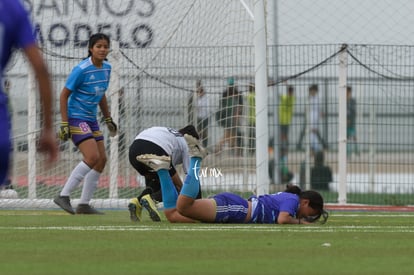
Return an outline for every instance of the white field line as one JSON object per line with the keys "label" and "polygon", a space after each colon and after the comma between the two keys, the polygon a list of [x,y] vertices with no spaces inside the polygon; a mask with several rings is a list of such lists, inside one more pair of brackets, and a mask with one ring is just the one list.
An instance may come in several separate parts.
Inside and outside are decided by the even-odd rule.
{"label": "white field line", "polygon": [[236,231],[257,232],[304,232],[327,233],[344,232],[377,233],[414,233],[414,226],[299,226],[295,227],[277,226],[239,225],[216,225],[202,226],[197,225],[187,226],[149,226],[145,225],[131,226],[45,226],[9,227],[1,226],[0,230],[16,230],[27,231],[36,230],[59,231],[225,231],[232,232]]}
{"label": "white field line", "polygon": [[[381,213],[374,211],[376,212],[371,212],[351,213],[342,213],[333,211],[334,213],[329,216],[330,218],[335,217],[378,217],[396,218],[405,217],[410,217],[414,218],[414,213],[402,213],[394,212],[396,213],[386,212]],[[0,211],[0,217],[3,216],[58,216],[68,216],[67,212],[59,211],[33,211],[7,210],[5,211]]]}

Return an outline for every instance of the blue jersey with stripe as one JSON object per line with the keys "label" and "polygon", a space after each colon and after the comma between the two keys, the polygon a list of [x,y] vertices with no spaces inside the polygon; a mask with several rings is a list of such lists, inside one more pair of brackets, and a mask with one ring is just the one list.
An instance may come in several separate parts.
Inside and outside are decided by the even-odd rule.
{"label": "blue jersey with stripe", "polygon": [[73,69],[66,82],[65,87],[71,91],[68,101],[68,117],[90,121],[96,120],[97,112],[97,107],[109,85],[111,66],[107,61],[104,61],[101,68],[96,67],[92,62],[91,57],[89,57],[81,62]]}
{"label": "blue jersey with stripe", "polygon": [[250,198],[252,202],[257,203],[255,209],[253,210],[251,222],[254,223],[277,223],[277,218],[280,212],[288,212],[294,218],[299,207],[299,197],[298,195],[286,192],[278,192],[280,193],[263,195],[256,197],[255,196]]}

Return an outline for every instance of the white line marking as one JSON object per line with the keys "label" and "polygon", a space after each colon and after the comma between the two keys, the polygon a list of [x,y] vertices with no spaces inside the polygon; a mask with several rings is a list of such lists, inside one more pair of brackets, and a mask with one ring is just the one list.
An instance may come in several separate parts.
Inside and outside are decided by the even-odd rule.
{"label": "white line marking", "polygon": [[23,231],[38,230],[61,231],[229,231],[229,232],[237,230],[238,231],[261,232],[311,232],[324,233],[347,232],[358,232],[365,233],[369,232],[374,233],[414,233],[414,229],[413,226],[298,226],[294,227],[277,225],[273,226],[241,225],[229,226],[220,225],[200,226],[183,226],[171,227],[139,225],[140,226],[61,226],[47,226],[43,227],[39,226],[31,226],[25,227],[21,226],[17,227],[9,227],[1,226],[0,230],[19,230]]}

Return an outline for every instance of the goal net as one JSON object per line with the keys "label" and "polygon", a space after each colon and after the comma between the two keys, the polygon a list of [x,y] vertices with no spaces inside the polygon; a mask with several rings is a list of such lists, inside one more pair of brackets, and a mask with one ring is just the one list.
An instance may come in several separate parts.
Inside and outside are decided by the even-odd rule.
{"label": "goal net", "polygon": [[[144,179],[129,165],[128,150],[136,135],[144,129],[153,126],[164,126],[180,128],[188,124],[195,124],[200,131],[204,127],[203,142],[212,153],[205,159],[201,174],[202,188],[206,193],[226,190],[251,192],[255,190],[255,163],[253,145],[254,136],[249,128],[247,93],[249,85],[255,81],[253,38],[253,1],[183,1],[128,0],[109,1],[25,1],[35,24],[41,48],[52,73],[56,104],[56,122],[60,122],[59,95],[72,68],[87,56],[87,42],[90,35],[96,32],[110,34],[112,51],[108,57],[113,67],[111,82],[107,93],[113,118],[119,126],[119,136],[110,139],[105,126],[101,123],[107,149],[108,161],[92,203],[99,207],[125,207],[128,199],[138,195],[144,187]],[[18,202],[17,207],[54,207],[51,199],[59,193],[72,170],[82,158],[81,154],[71,142],[60,142],[60,160],[54,167],[46,167],[40,154],[33,150],[41,119],[35,89],[29,90],[34,83],[22,54],[17,52],[5,75],[10,82],[10,102],[12,107],[13,133],[13,163],[10,173],[10,180],[20,200],[2,200],[3,204]],[[216,118],[223,92],[231,81],[240,91],[240,111],[237,115],[237,123],[228,125],[226,134],[220,120],[225,118]],[[207,109],[200,110],[197,103],[197,86],[202,86],[207,96]],[[80,197],[81,185],[71,196],[75,200]],[[207,121],[202,122],[199,116],[202,112]]]}
{"label": "goal net", "polygon": [[[37,30],[41,48],[52,72],[54,88],[56,92],[56,132],[59,126],[60,116],[58,97],[72,68],[87,55],[86,44],[91,33],[103,32],[111,36],[111,52],[108,58],[113,67],[111,82],[107,93],[113,118],[119,126],[119,135],[111,139],[99,114],[99,119],[104,133],[108,160],[92,202],[98,208],[125,208],[130,198],[137,196],[145,186],[144,179],[129,165],[128,150],[138,132],[153,125],[180,128],[188,124],[196,125],[210,153],[203,162],[200,174],[202,189],[205,196],[222,191],[245,192],[256,192],[259,185],[265,185],[272,191],[282,190],[287,182],[293,183],[320,191],[327,202],[335,203],[339,201],[350,203],[413,205],[412,113],[413,67],[411,46],[396,46],[351,44],[344,48],[339,44],[297,44],[279,45],[271,36],[275,22],[266,15],[267,47],[267,72],[270,78],[267,95],[253,96],[250,92],[258,82],[256,63],[254,5],[259,1],[245,0],[192,0],[148,0],[88,1],[84,0],[50,1],[23,1],[30,11]],[[3,191],[0,207],[28,207],[55,208],[52,200],[61,190],[72,170],[82,159],[81,154],[71,142],[60,143],[60,161],[52,167],[46,167],[42,156],[36,152],[36,140],[41,120],[35,82],[21,53],[16,53],[10,63],[5,76],[10,83],[10,103],[13,125],[13,139],[12,165],[9,179],[18,195],[18,199],[6,199],[16,193]],[[325,142],[314,147],[315,137],[309,125],[310,109],[309,86],[317,84],[320,115],[317,126],[320,136]],[[290,85],[294,88],[295,101],[286,141],[282,137],[280,107]],[[324,152],[324,163],[331,168],[332,176],[323,186],[311,182],[312,168],[316,165],[314,148]],[[342,115],[348,104],[344,96],[345,86],[351,86],[356,103],[355,138],[347,137],[347,122]],[[237,108],[223,108],[222,94],[230,85],[238,88],[239,96],[232,97]],[[264,114],[254,108],[256,102],[264,100],[267,105],[266,122],[256,116]],[[201,108],[197,91],[203,88],[207,98],[207,108]],[[288,20],[284,34],[296,35],[293,20]],[[256,131],[264,122],[269,134],[264,142],[262,134],[256,135]],[[280,15],[295,14],[287,11],[289,1],[281,1]],[[258,146],[269,147],[266,156],[258,155]],[[75,206],[81,191],[81,185],[72,195]],[[268,5],[277,1],[264,1],[268,13],[275,10]],[[258,169],[258,162],[267,167],[265,171]],[[257,180],[259,174],[265,180]],[[181,178],[185,176],[179,168]]]}

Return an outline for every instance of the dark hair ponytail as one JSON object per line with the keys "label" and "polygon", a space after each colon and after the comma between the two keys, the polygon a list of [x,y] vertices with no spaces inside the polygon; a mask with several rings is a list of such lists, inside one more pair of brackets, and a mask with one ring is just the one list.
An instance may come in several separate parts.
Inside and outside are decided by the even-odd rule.
{"label": "dark hair ponytail", "polygon": [[286,187],[286,188],[284,192],[295,194],[299,196],[302,192],[301,188],[296,185],[291,184],[287,184]]}
{"label": "dark hair ponytail", "polygon": [[318,192],[310,190],[301,193],[299,196],[302,199],[308,199],[309,201],[309,205],[310,207],[318,212],[318,214],[314,216],[305,218],[310,222],[314,222],[318,220],[322,217],[323,218],[319,221],[323,224],[327,221],[329,215],[327,214],[329,213],[324,210],[324,202],[323,198]]}
{"label": "dark hair ponytail", "polygon": [[309,206],[313,209],[317,211],[319,213],[315,216],[309,217],[304,218],[309,222],[314,222],[318,220],[322,217],[321,221],[320,221],[322,224],[326,222],[328,218],[328,214],[324,209],[324,202],[323,198],[318,192],[310,190],[308,191],[303,191],[297,186],[292,184],[288,184],[285,191],[284,192],[290,193],[298,195],[300,199],[305,199],[309,200]]}
{"label": "dark hair ponytail", "polygon": [[199,139],[200,138],[198,133],[197,132],[196,128],[192,125],[188,125],[178,130],[180,134],[181,133],[184,137],[185,134],[188,134],[196,138],[197,139]]}

